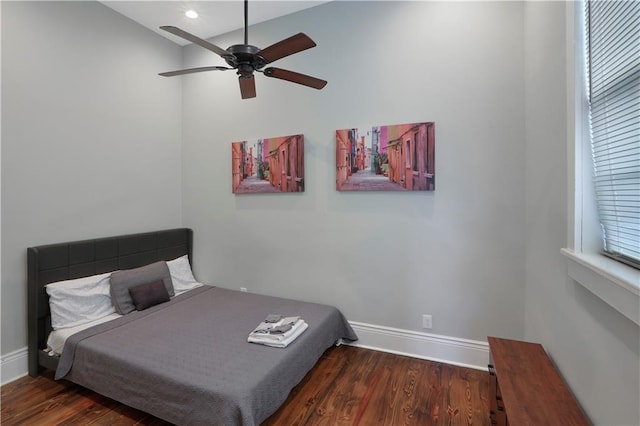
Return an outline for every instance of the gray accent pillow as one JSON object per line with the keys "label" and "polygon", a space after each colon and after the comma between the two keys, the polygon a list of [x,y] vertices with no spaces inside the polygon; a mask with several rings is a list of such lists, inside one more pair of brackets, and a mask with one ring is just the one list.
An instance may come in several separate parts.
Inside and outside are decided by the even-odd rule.
{"label": "gray accent pillow", "polygon": [[115,309],[120,315],[125,315],[135,310],[134,304],[129,292],[129,289],[138,285],[152,282],[158,280],[162,280],[169,296],[174,296],[174,290],[169,269],[165,261],[160,261],[134,269],[118,271],[111,274],[111,285],[110,289],[111,299]]}

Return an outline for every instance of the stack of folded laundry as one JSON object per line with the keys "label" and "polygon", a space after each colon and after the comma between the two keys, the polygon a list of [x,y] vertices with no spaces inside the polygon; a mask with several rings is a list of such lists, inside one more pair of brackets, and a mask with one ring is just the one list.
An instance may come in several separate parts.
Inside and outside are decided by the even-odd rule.
{"label": "stack of folded laundry", "polygon": [[257,326],[249,335],[248,342],[261,344],[274,347],[285,348],[301,334],[305,331],[308,325],[305,321],[298,316],[285,317],[280,315],[268,315],[266,319]]}

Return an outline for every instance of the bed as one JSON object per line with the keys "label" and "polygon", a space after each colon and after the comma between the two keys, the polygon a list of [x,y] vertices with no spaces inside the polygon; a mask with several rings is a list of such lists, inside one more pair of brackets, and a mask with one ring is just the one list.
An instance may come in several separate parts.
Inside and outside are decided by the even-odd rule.
{"label": "bed", "polygon": [[[29,374],[36,377],[45,369],[56,370],[56,378],[63,378],[175,424],[258,425],[274,413],[286,399],[290,391],[316,363],[326,349],[344,340],[356,340],[357,337],[340,311],[332,306],[242,292],[198,283],[175,287],[176,294],[162,302],[121,314],[117,313],[81,326],[82,330],[66,336],[61,351],[52,351],[50,337],[60,330],[60,317],[56,304],[59,296],[51,289],[62,283],[109,277],[112,289],[111,299],[116,306],[120,297],[113,290],[123,275],[145,270],[151,265],[175,265],[178,259],[192,260],[193,233],[190,229],[182,228],[33,247],[28,249],[28,318]],[[248,334],[268,316],[273,314],[301,316],[309,327],[284,349],[247,342]],[[157,290],[164,285],[162,279],[152,283]],[[172,281],[178,282],[173,269],[169,266]],[[53,322],[50,307],[50,296],[54,309]],[[148,287],[147,283],[130,288]]]}

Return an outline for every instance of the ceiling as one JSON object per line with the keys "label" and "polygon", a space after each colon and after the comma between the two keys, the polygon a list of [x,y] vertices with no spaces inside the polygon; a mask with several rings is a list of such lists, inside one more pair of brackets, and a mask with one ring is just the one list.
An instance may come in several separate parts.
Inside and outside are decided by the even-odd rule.
{"label": "ceiling", "polygon": [[[180,45],[186,45],[190,42],[159,29],[163,25],[169,25],[176,26],[201,38],[206,39],[235,30],[243,28],[244,24],[244,0],[196,0],[174,1],[117,1],[101,1],[101,3],[110,8]],[[329,1],[285,0],[278,1],[266,0],[251,0],[248,7],[248,24],[252,25],[322,4]],[[190,9],[198,12],[199,17],[195,19],[187,18],[184,13]]]}

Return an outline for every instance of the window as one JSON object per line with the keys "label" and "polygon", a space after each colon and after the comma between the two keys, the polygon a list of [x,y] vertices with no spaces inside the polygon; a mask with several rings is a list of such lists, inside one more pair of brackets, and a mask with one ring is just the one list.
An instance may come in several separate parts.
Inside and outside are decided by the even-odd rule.
{"label": "window", "polygon": [[[596,92],[603,88],[590,85],[588,77],[593,77],[596,57],[587,60],[590,51],[586,48],[589,35],[586,8],[596,4],[587,5],[583,2],[566,2],[568,31],[567,46],[567,100],[569,108],[568,142],[569,168],[568,192],[574,196],[569,205],[569,246],[560,250],[567,259],[567,271],[569,276],[633,322],[640,325],[640,270],[603,255],[603,227],[600,221],[597,199],[603,195],[597,193],[594,182],[607,189],[598,179],[603,176],[602,170],[598,170],[598,178],[594,179],[594,150],[591,144],[591,124],[599,124],[589,119],[589,99],[596,101]],[[633,8],[618,16],[624,18],[634,15],[635,41],[630,40],[629,52],[636,51],[635,85],[638,84],[638,12],[636,3]],[[636,129],[637,133],[638,94],[628,85],[609,85],[605,88],[613,91],[602,96],[610,101],[619,94],[615,89],[626,88],[636,103],[629,104],[629,114],[636,114]],[[631,2],[615,5],[611,2],[602,2],[606,12],[605,19],[616,17],[615,10]],[[640,221],[634,222],[627,214],[627,224],[637,231]],[[613,32],[603,33],[613,40],[611,36],[624,27],[613,25]],[[604,24],[604,20],[597,21],[591,16],[591,26]],[[620,161],[630,160],[633,152],[628,156],[618,156]],[[616,62],[614,68],[605,69],[611,78]],[[613,175],[614,183],[619,184],[618,176]],[[586,67],[591,62],[591,73],[587,72]],[[636,218],[638,214],[638,202],[636,197]],[[615,56],[620,52],[614,50],[611,54]],[[636,186],[640,178],[636,172]],[[621,195],[613,191],[614,198]],[[607,60],[613,56],[606,56],[602,59]],[[606,247],[610,249],[611,240]],[[611,115],[607,115],[607,119],[611,120]],[[636,163],[638,152],[636,147]],[[613,210],[618,213],[622,210]]]}
{"label": "window", "polygon": [[640,1],[609,1],[597,0],[585,2],[585,50],[589,122],[593,163],[593,179],[604,253],[636,267],[640,267],[640,24]]}

